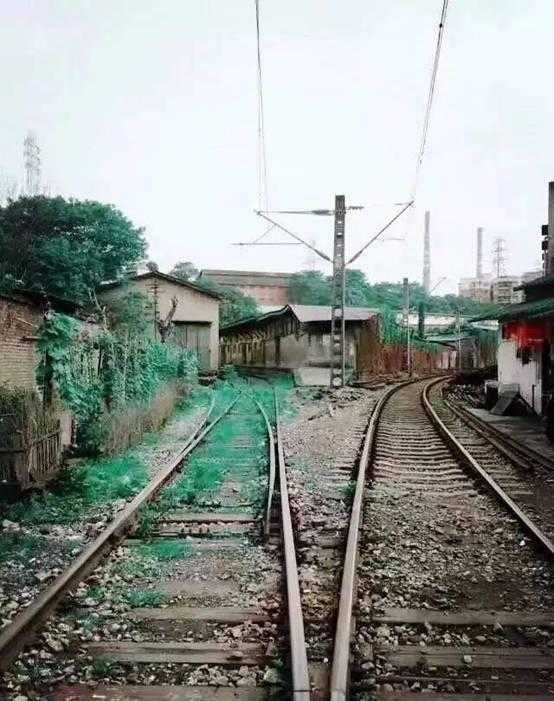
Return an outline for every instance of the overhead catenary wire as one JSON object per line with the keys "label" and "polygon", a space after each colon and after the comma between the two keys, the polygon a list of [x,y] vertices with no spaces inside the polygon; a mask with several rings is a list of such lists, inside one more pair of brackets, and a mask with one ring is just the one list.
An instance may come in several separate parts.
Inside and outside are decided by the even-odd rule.
{"label": "overhead catenary wire", "polygon": [[429,129],[431,113],[433,104],[442,45],[447,15],[449,0],[443,0],[442,9],[439,24],[436,44],[425,110],[421,137],[419,150],[417,155],[416,164],[410,199],[415,201],[421,168],[423,162]]}
{"label": "overhead catenary wire", "polygon": [[257,129],[258,131],[258,206],[261,210],[262,204],[269,210],[268,199],[267,155],[266,151],[264,109],[262,67],[261,52],[260,19],[259,0],[255,0],[256,29],[257,51],[257,77],[258,121]]}

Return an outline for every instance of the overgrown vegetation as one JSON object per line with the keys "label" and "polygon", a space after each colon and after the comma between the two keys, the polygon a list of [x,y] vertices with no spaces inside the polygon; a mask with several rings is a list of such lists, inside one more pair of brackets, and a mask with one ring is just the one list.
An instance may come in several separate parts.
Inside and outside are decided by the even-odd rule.
{"label": "overgrown vegetation", "polygon": [[91,294],[103,281],[117,279],[144,257],[146,245],[142,229],[136,228],[115,206],[92,201],[67,200],[61,197],[34,196],[17,198],[0,208],[0,290],[13,291],[21,288],[39,291],[82,302],[88,302]]}
{"label": "overgrown vegetation", "polygon": [[[156,342],[143,333],[140,324],[133,325],[132,316],[143,317],[135,296],[131,298],[133,308],[121,304],[112,314],[119,314],[119,322],[111,331],[106,327],[98,331],[66,315],[51,313],[45,320],[39,332],[37,348],[41,356],[38,372],[38,380],[47,395],[51,393],[50,387],[54,385],[62,401],[75,415],[77,422],[77,444],[81,450],[92,453],[124,448],[150,427],[137,424],[141,413],[137,409],[151,404],[158,392],[172,381],[192,381],[196,373],[196,358],[191,351],[173,345]],[[120,422],[124,410],[133,411],[137,419],[129,428],[119,441],[114,439],[107,442],[112,417],[117,416]],[[167,418],[167,412],[163,413],[162,420]]]}
{"label": "overgrown vegetation", "polygon": [[18,448],[29,445],[33,440],[55,430],[57,423],[57,414],[54,408],[45,408],[36,392],[22,388],[9,388],[0,386],[0,448]]}

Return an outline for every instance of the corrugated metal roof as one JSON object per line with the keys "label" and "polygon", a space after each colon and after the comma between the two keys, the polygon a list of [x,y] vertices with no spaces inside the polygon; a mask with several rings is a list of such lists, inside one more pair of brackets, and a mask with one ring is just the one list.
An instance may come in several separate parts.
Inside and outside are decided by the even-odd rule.
{"label": "corrugated metal roof", "polygon": [[496,319],[499,321],[506,321],[520,319],[537,319],[554,315],[554,297],[550,297],[541,300],[508,305],[505,305],[495,312],[472,319],[471,321],[478,321],[488,319]]}
{"label": "corrugated metal roof", "polygon": [[523,282],[519,287],[514,289],[524,289],[537,286],[548,285],[554,284],[554,274],[548,274],[550,275],[542,276],[538,277],[527,282]]}
{"label": "corrugated metal roof", "polygon": [[[267,320],[275,318],[286,314],[290,312],[302,323],[331,322],[331,307],[322,305],[295,305],[287,305],[279,309],[265,313],[257,317],[249,317],[232,323],[222,327],[222,331],[245,326],[257,325],[262,323]],[[374,317],[380,313],[378,309],[363,307],[345,307],[345,321],[363,321]]]}
{"label": "corrugated metal roof", "polygon": [[[290,308],[301,323],[306,323],[322,321],[331,321],[332,315],[330,306],[313,305],[304,305],[290,304]],[[377,314],[379,310],[365,307],[345,307],[345,320],[350,321],[360,321],[369,319]]]}

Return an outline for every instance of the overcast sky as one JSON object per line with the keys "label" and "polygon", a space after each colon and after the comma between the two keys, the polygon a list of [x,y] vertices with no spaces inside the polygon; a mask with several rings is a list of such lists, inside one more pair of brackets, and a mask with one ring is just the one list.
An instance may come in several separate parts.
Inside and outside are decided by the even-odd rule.
{"label": "overcast sky", "polygon": [[[231,242],[256,238],[265,228],[252,210],[257,206],[255,0],[6,0],[0,4],[0,56],[4,77],[0,84],[0,171],[22,178],[22,142],[27,130],[36,130],[42,151],[43,177],[62,195],[112,202],[146,231],[151,257],[166,271],[179,259],[193,260],[198,266],[292,271],[306,266],[306,252],[298,247],[233,247]],[[353,251],[397,210],[392,203],[409,198],[442,0],[260,0],[270,207],[275,208],[331,207],[335,193],[345,194],[349,204],[375,205],[347,219],[348,250]],[[388,237],[407,239],[374,244],[358,262],[371,281],[421,279],[423,214],[431,210],[433,281],[447,275],[442,291],[454,290],[459,277],[475,273],[475,227],[485,227],[485,269],[489,269],[493,237],[506,237],[511,273],[535,268],[540,261],[540,225],[547,220],[547,181],[554,178],[554,89],[551,81],[553,0],[451,0],[428,143],[414,215],[393,226]],[[325,249],[331,249],[332,220],[290,215],[280,220]]]}

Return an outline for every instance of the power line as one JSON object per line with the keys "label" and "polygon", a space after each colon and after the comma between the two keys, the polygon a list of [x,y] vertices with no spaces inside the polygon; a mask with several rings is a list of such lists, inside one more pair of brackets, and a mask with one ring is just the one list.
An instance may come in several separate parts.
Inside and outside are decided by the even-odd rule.
{"label": "power line", "polygon": [[416,163],[416,167],[411,195],[411,199],[415,200],[421,166],[423,161],[429,128],[431,112],[435,90],[441,50],[448,7],[449,0],[443,0],[443,3],[439,25],[436,45],[429,88],[423,125],[421,141]]}
{"label": "power line", "polygon": [[257,50],[257,78],[258,100],[258,198],[259,208],[262,209],[262,202],[266,203],[264,208],[268,209],[267,158],[266,152],[264,114],[263,87],[261,53],[260,28],[260,23],[259,0],[255,0],[256,26]]}

